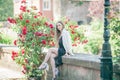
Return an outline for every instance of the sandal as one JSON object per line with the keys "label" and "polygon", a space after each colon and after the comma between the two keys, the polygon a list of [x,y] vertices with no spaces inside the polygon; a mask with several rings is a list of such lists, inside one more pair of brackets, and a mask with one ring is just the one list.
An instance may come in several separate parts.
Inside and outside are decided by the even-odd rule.
{"label": "sandal", "polygon": [[42,70],[47,69],[48,65],[49,64],[45,63],[43,65],[42,63],[38,69]]}
{"label": "sandal", "polygon": [[58,80],[56,78],[52,78],[52,80]]}

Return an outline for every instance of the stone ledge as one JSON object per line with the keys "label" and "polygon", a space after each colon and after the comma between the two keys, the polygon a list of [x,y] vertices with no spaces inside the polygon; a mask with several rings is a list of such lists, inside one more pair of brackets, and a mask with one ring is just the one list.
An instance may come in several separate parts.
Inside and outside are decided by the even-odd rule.
{"label": "stone ledge", "polygon": [[63,56],[63,63],[66,64],[71,65],[84,67],[89,68],[100,70],[100,60],[98,55],[82,54],[76,54],[73,56]]}
{"label": "stone ledge", "polygon": [[[81,77],[85,78],[85,79],[81,79],[81,80],[99,80],[99,79],[93,79],[95,77],[95,74],[97,73],[96,78],[99,78],[99,77],[97,77],[97,75],[99,76],[100,75],[100,72],[99,71],[100,71],[100,59],[99,59],[100,57],[99,55],[91,55],[91,54],[81,54],[80,52],[79,54],[76,53],[74,56],[63,56],[63,62],[64,64],[63,63],[62,70],[61,71],[63,73],[63,75],[65,77],[67,76],[69,79],[67,79],[67,80],[69,80],[69,79],[74,80],[71,78],[71,76],[68,75],[68,72],[70,75],[73,75],[71,72],[73,72],[73,71],[76,72],[76,74],[73,77],[76,77],[76,80],[80,80],[80,79],[77,79],[77,77],[79,78],[80,75],[77,76],[75,76],[76,74],[80,74],[81,73],[82,76],[84,74],[84,72],[87,72],[86,74],[87,75],[87,73],[91,73],[91,75],[90,76],[88,76],[88,79],[86,79],[86,76],[84,77],[84,76]],[[0,45],[0,48],[2,48],[4,53],[5,52],[6,55],[4,55],[5,57],[6,55],[10,55],[10,53],[12,50],[18,50],[18,47],[15,46],[10,46],[8,45],[8,46],[5,46],[4,45],[2,46]],[[115,65],[113,66],[113,71],[114,71],[114,73],[118,73],[116,75],[118,77],[118,80],[120,80],[120,76],[119,75],[120,75],[120,65],[118,66]],[[5,58],[5,60],[7,59],[9,60],[8,58]],[[92,76],[92,79],[89,78]],[[63,79],[63,80],[66,80],[66,79]],[[6,53],[7,51],[8,53]],[[81,73],[81,71],[83,72]],[[2,61],[5,62],[5,61]],[[90,71],[90,72],[87,71]],[[62,77],[62,78],[64,78]],[[70,72],[70,73],[69,72]],[[66,74],[67,73],[67,74]],[[95,74],[94,73],[95,73]],[[93,74],[94,74],[94,75]],[[64,75],[65,75],[65,76]]]}
{"label": "stone ledge", "polygon": [[21,72],[12,70],[8,68],[2,67],[0,65],[0,80],[25,80],[25,75]]}
{"label": "stone ledge", "polygon": [[[62,57],[63,61],[63,65],[61,71],[62,74],[64,74],[60,77],[65,78],[65,79],[62,80],[73,80],[74,77],[76,79],[74,80],[100,80],[100,58],[99,60],[100,56],[96,55],[86,54],[82,54],[78,53],[80,54],[76,54],[73,56],[64,56]],[[113,78],[117,80],[120,80],[120,64],[114,64],[113,62]],[[65,77],[67,75],[66,79]],[[81,72],[82,70],[82,74]],[[89,72],[89,76],[88,74]],[[72,76],[69,76],[70,75]],[[82,76],[82,79],[81,78]]]}
{"label": "stone ledge", "polygon": [[3,53],[7,53],[10,54],[14,49],[14,51],[18,51],[20,49],[16,46],[12,45],[0,44],[0,48]]}

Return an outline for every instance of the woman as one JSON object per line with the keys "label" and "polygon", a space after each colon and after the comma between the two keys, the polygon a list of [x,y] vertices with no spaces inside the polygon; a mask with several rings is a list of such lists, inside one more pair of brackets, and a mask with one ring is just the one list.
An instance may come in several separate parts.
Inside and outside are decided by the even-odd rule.
{"label": "woman", "polygon": [[46,55],[44,60],[42,64],[40,65],[39,69],[45,69],[47,65],[47,62],[50,58],[50,63],[52,67],[53,76],[52,80],[56,80],[56,75],[58,75],[58,71],[57,67],[61,65],[62,65],[62,56],[65,55],[73,55],[72,51],[71,38],[69,32],[64,29],[64,24],[60,21],[56,23],[56,36],[58,37],[56,37],[58,48],[50,48],[48,51],[47,55]]}

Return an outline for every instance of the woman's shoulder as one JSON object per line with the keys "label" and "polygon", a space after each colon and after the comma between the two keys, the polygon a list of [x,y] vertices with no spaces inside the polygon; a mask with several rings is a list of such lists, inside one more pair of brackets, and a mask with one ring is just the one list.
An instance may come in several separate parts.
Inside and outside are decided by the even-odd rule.
{"label": "woman's shoulder", "polygon": [[69,33],[69,31],[65,29],[64,28],[63,32]]}
{"label": "woman's shoulder", "polygon": [[62,36],[67,36],[65,37],[69,36],[70,33],[68,33],[70,32],[64,29],[62,33]]}

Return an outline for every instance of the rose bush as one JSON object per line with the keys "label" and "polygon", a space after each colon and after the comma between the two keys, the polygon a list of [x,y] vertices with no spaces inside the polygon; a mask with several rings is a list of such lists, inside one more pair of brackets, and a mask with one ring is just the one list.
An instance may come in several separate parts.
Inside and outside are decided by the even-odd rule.
{"label": "rose bush", "polygon": [[[9,22],[13,24],[13,29],[16,30],[16,31],[18,35],[18,39],[14,41],[14,44],[20,48],[19,52],[12,51],[12,58],[16,63],[20,64],[23,68],[22,72],[28,77],[38,77],[42,76],[43,72],[43,70],[38,70],[39,65],[41,64],[44,58],[44,56],[43,51],[42,53],[43,48],[48,48],[54,46],[55,46],[54,39],[55,31],[54,22],[51,20],[42,15],[42,13],[40,12],[35,13],[34,10],[37,8],[34,6],[32,6],[31,9],[28,9],[25,5],[21,5],[20,9],[21,11],[21,13],[12,18],[10,16],[8,19]],[[72,38],[73,46],[77,46],[80,42],[83,43],[87,43],[86,39],[83,33],[85,31],[80,30],[76,22],[70,21],[70,20],[66,18],[62,18],[62,20],[65,24],[65,26],[71,34]],[[26,3],[25,0],[24,0],[20,3],[24,4]]]}
{"label": "rose bush", "polygon": [[73,21],[66,17],[62,17],[62,21],[64,22],[65,26],[65,27],[70,33],[72,41],[72,46],[75,47],[81,44],[86,44],[88,41],[86,36],[85,35],[86,30],[80,26],[78,25],[76,21]]}
{"label": "rose bush", "polygon": [[18,35],[18,39],[14,41],[14,44],[20,48],[20,51],[18,52],[13,51],[12,54],[12,59],[14,60],[23,67],[23,71],[22,72],[28,76],[26,77],[37,77],[41,76],[43,72],[42,70],[38,70],[38,66],[41,64],[44,57],[44,54],[42,54],[42,50],[45,46],[46,47],[54,46],[54,39],[53,41],[54,34],[54,30],[55,32],[53,25],[53,23],[49,23],[51,22],[39,12],[37,13],[34,12],[34,9],[28,10],[27,7],[22,5],[20,8],[21,12],[22,11],[18,16],[17,14],[14,18],[10,18],[9,16],[8,21],[13,24],[15,25],[13,25],[14,31],[15,29]]}

